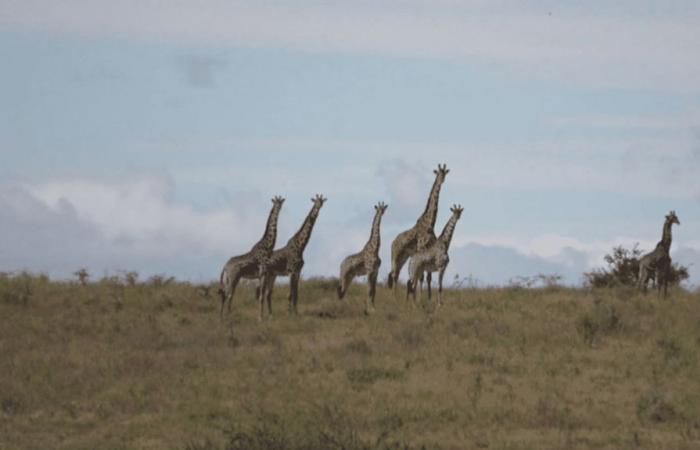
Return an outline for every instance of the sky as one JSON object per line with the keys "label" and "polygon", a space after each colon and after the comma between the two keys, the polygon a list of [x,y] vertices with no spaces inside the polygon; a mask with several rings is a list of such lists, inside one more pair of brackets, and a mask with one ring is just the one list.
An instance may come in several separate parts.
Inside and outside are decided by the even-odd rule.
{"label": "sky", "polygon": [[665,214],[675,209],[682,225],[673,228],[672,258],[690,268],[690,285],[700,285],[700,3],[695,1],[595,0],[586,2],[483,0],[234,1],[78,0],[0,0],[0,271],[29,270],[64,279],[83,266],[96,276],[134,270],[143,276],[166,274],[194,281],[214,280],[229,256],[244,253],[261,237],[274,194],[285,196],[277,243],[281,247],[301,224],[317,192],[327,197],[307,248],[303,276],[337,276],[342,257],[360,250],[368,238],[376,202],[389,204],[382,225],[382,280],[390,268],[390,243],[397,234],[413,225],[424,208],[437,165],[444,162],[450,170],[441,192],[436,234],[444,227],[454,203],[465,207],[451,247],[447,286],[465,277],[484,285],[505,284],[519,275],[560,274],[568,284],[580,284],[583,272],[604,265],[603,256],[617,245],[651,250],[660,238]]}

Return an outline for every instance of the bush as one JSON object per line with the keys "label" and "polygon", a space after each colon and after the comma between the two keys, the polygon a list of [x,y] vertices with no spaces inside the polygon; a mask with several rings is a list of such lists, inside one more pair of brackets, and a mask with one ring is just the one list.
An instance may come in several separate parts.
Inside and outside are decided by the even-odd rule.
{"label": "bush", "polygon": [[404,374],[402,371],[390,369],[384,369],[373,367],[365,367],[361,368],[348,370],[346,374],[349,381],[354,384],[372,384],[380,379],[399,380],[403,378]]}
{"label": "bush", "polygon": [[592,312],[584,314],[577,322],[577,330],[586,345],[591,346],[598,340],[601,335],[606,335],[613,334],[621,330],[623,325],[622,317],[619,312],[614,306],[602,304],[597,304]]}
{"label": "bush", "polygon": [[[352,419],[337,408],[326,407],[307,417],[299,417],[295,420],[284,420],[275,414],[262,414],[252,427],[246,428],[235,425],[226,431],[227,439],[225,450],[352,450],[408,450],[412,447],[405,443],[387,441],[384,435],[373,440],[361,438],[358,426],[354,425]],[[208,450],[214,448],[209,441],[197,446],[191,445],[187,448],[199,450]]]}
{"label": "bush", "polygon": [[639,419],[657,423],[667,423],[678,419],[680,415],[675,406],[666,398],[657,391],[653,390],[639,398],[637,405],[637,415]]}
{"label": "bush", "polygon": [[[597,288],[603,287],[626,286],[634,286],[637,284],[639,271],[639,260],[642,255],[642,251],[638,247],[636,243],[631,249],[627,249],[622,246],[613,247],[612,253],[605,255],[604,259],[607,264],[606,268],[595,269],[589,272],[584,272],[584,282],[586,286]],[[688,268],[673,262],[670,270],[669,281],[669,285],[674,286],[678,285],[689,277]]]}

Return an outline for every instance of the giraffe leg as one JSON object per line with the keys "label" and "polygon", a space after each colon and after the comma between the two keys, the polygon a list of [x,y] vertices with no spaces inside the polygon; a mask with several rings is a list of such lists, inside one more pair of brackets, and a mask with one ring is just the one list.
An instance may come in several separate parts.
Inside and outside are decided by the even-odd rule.
{"label": "giraffe leg", "polygon": [[663,298],[667,298],[667,292],[668,280],[670,268],[665,260],[659,267],[657,271],[657,296],[660,297],[662,296],[662,288],[663,290]]}
{"label": "giraffe leg", "polygon": [[261,323],[262,322],[264,309],[265,299],[264,289],[262,289],[262,285],[266,282],[264,280],[259,287],[258,285],[259,294],[257,291],[256,294],[257,299],[259,302],[259,314],[258,319]]}
{"label": "giraffe leg", "polygon": [[439,271],[438,280],[438,307],[442,306],[441,296],[443,288],[443,279],[445,271],[445,268],[443,268]]}
{"label": "giraffe leg", "polygon": [[428,295],[428,299],[430,302],[431,298],[431,288],[432,276],[432,272],[428,271],[427,274],[426,278]]}
{"label": "giraffe leg", "polygon": [[[272,314],[271,299],[271,295],[268,295],[265,299],[261,299],[261,301],[265,301],[267,304],[268,315],[271,319],[273,312]],[[270,287],[270,291],[271,293],[271,289]]]}
{"label": "giraffe leg", "polygon": [[640,290],[644,293],[646,293],[647,287],[648,277],[649,279],[648,269],[646,265],[641,265],[640,268],[639,282],[639,286]]}
{"label": "giraffe leg", "polygon": [[368,276],[368,280],[369,288],[367,301],[365,311],[367,315],[374,310],[374,302],[376,290],[376,285],[378,273],[376,272],[371,272]]}
{"label": "giraffe leg", "polygon": [[223,319],[224,308],[226,300],[227,293],[228,287],[228,277],[225,271],[221,275],[220,283],[220,287],[218,291],[221,298],[220,319],[224,320]]}
{"label": "giraffe leg", "polygon": [[[225,298],[224,301],[228,301],[227,312],[229,316],[231,313],[233,297],[237,286],[241,278],[241,274],[238,270],[236,273],[228,275],[228,280]],[[222,314],[224,306],[222,302]]]}
{"label": "giraffe leg", "polygon": [[423,286],[423,280],[424,274],[421,273],[418,283],[418,299],[416,304],[416,291],[414,288],[414,305],[418,305],[421,304],[422,300]]}
{"label": "giraffe leg", "polygon": [[343,272],[339,278],[339,284],[337,288],[337,294],[339,299],[342,299],[347,291],[354,277],[354,272],[348,269]]}
{"label": "giraffe leg", "polygon": [[263,321],[263,313],[265,301],[267,295],[269,280],[269,275],[265,274],[261,274],[256,291],[256,297],[259,302],[259,321]]}
{"label": "giraffe leg", "polygon": [[292,273],[290,276],[290,283],[289,304],[290,312],[293,312],[293,314],[297,314],[298,287],[300,273]]}
{"label": "giraffe leg", "polygon": [[[389,275],[388,287],[394,289],[394,295],[396,295],[396,291],[398,287],[398,281],[400,272],[407,260],[410,255],[405,252],[399,252],[396,256],[392,255],[392,270]],[[392,252],[393,254],[393,247]]]}
{"label": "giraffe leg", "polygon": [[271,305],[272,293],[276,276],[274,275],[269,275],[263,284],[264,292],[264,300],[267,302],[268,312],[271,317],[272,311]]}

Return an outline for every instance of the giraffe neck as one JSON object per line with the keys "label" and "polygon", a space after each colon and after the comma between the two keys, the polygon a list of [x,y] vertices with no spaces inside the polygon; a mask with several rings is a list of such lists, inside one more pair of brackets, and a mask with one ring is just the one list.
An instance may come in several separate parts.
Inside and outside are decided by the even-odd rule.
{"label": "giraffe neck", "polygon": [[364,251],[371,251],[377,254],[380,246],[380,226],[382,217],[382,213],[378,210],[373,220],[370,238],[365,246]]}
{"label": "giraffe neck", "polygon": [[441,234],[438,239],[438,240],[444,244],[446,249],[449,248],[456,224],[459,218],[456,214],[453,214],[448,221],[445,226]]}
{"label": "giraffe neck", "polygon": [[276,242],[277,232],[277,225],[279,214],[281,209],[281,205],[275,204],[272,208],[268,217],[268,218],[264,234],[259,243],[259,246],[266,248],[273,249]]}
{"label": "giraffe neck", "polygon": [[671,231],[672,227],[672,223],[669,219],[664,224],[661,243],[662,243],[666,251],[668,252],[670,248],[672,240],[672,233]]}
{"label": "giraffe neck", "polygon": [[439,175],[437,175],[431,190],[425,210],[416,223],[433,229],[435,225],[437,214],[440,190],[442,184],[439,178]]}
{"label": "giraffe neck", "polygon": [[314,205],[305,219],[301,227],[294,236],[290,239],[289,244],[293,244],[293,245],[300,253],[303,252],[310,238],[311,233],[315,223],[318,211],[321,208]]}

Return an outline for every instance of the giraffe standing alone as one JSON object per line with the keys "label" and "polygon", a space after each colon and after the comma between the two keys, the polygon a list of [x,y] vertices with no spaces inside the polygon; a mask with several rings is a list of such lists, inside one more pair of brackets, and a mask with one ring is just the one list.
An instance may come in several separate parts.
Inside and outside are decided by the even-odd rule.
{"label": "giraffe standing alone", "polygon": [[650,278],[655,274],[655,278],[658,296],[661,296],[662,286],[664,298],[667,294],[668,279],[671,266],[670,248],[672,241],[672,234],[671,230],[673,224],[681,225],[675,211],[671,211],[665,218],[662,235],[662,239],[657,244],[655,249],[641,258],[639,264],[638,287],[646,293],[647,285]]}
{"label": "giraffe standing alone", "polygon": [[341,262],[339,284],[337,288],[338,299],[342,299],[352,280],[355,276],[367,275],[368,279],[369,290],[364,313],[369,314],[374,308],[374,303],[378,271],[381,264],[381,260],[378,255],[380,246],[380,226],[382,217],[387,207],[382,201],[375,206],[375,213],[372,225],[370,237],[368,241],[360,252],[347,257]]}
{"label": "giraffe standing alone", "polygon": [[[260,275],[260,267],[264,260],[269,257],[273,250],[276,241],[277,233],[277,223],[279,214],[285,199],[280,196],[276,196],[271,199],[273,205],[269,214],[264,234],[248,253],[230,258],[224,266],[220,276],[220,287],[218,291],[221,297],[221,308],[220,315],[223,319],[224,306],[228,299],[228,310],[230,314],[232,301],[237,285],[241,278],[252,279],[258,279]],[[256,296],[260,297],[259,288]]]}
{"label": "giraffe standing alone", "polygon": [[[392,267],[387,280],[388,287],[396,289],[400,272],[407,259],[414,254],[417,250],[422,249],[431,244],[436,239],[434,230],[437,214],[440,190],[442,185],[449,170],[445,165],[438,165],[438,168],[434,170],[436,176],[424,211],[412,228],[401,233],[396,237],[392,243],[391,252]],[[430,295],[431,272],[428,272],[428,290]]]}
{"label": "giraffe standing alone", "polygon": [[265,300],[267,302],[268,314],[272,315],[271,299],[274,283],[277,276],[289,276],[289,312],[297,313],[298,289],[300,274],[304,264],[303,253],[308,243],[316,220],[323,203],[327,200],[321,195],[317,195],[312,199],[313,205],[301,227],[289,240],[285,246],[272,252],[261,267],[260,274],[262,281],[262,290],[260,298],[260,310],[259,319],[262,320]]}
{"label": "giraffe standing alone", "polygon": [[411,259],[409,266],[409,278],[407,285],[406,296],[408,300],[409,292],[413,292],[413,302],[416,303],[416,284],[420,282],[420,290],[422,295],[422,280],[424,272],[439,272],[438,279],[438,307],[442,304],[441,299],[442,287],[444,274],[449,261],[448,251],[457,221],[460,219],[463,208],[459,205],[454,205],[451,209],[452,215],[446,224],[440,236],[432,244],[425,248],[416,252]]}

